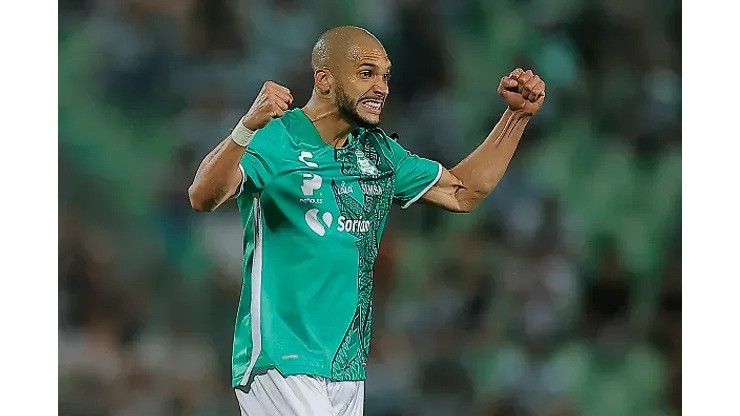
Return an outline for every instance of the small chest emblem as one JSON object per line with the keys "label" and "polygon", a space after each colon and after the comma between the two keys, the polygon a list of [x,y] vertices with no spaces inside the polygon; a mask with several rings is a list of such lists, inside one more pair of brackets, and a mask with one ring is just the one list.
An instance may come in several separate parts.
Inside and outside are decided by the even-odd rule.
{"label": "small chest emblem", "polygon": [[377,168],[370,160],[366,158],[364,152],[358,149],[355,153],[360,171],[364,174],[374,176],[378,175],[379,172]]}
{"label": "small chest emblem", "polygon": [[340,195],[350,194],[353,193],[353,188],[350,186],[345,183],[347,182],[342,181],[338,189],[337,190],[337,194]]}

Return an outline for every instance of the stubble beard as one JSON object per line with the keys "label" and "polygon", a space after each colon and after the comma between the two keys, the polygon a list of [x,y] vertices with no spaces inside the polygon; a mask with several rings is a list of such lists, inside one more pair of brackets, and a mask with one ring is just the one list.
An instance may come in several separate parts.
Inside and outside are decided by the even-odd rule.
{"label": "stubble beard", "polygon": [[365,119],[358,113],[357,108],[358,104],[357,100],[351,100],[341,87],[337,87],[337,93],[336,104],[340,115],[352,124],[352,125],[363,128],[373,128],[379,125],[380,119],[376,122]]}

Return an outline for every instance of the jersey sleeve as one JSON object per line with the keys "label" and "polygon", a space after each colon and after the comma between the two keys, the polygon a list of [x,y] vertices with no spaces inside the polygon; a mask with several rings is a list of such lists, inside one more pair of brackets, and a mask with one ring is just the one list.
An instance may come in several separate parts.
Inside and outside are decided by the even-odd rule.
{"label": "jersey sleeve", "polygon": [[239,167],[242,175],[242,179],[240,187],[232,198],[236,198],[245,193],[250,194],[264,190],[276,175],[282,156],[282,149],[284,144],[282,131],[278,126],[278,121],[272,121],[265,127],[257,131],[253,139],[247,148],[240,162]]}
{"label": "jersey sleeve", "polygon": [[438,182],[442,174],[442,165],[438,162],[423,158],[407,150],[394,140],[388,137],[388,141],[392,154],[392,161],[396,175],[394,194],[394,202],[400,205],[404,210],[417,201],[430,189]]}

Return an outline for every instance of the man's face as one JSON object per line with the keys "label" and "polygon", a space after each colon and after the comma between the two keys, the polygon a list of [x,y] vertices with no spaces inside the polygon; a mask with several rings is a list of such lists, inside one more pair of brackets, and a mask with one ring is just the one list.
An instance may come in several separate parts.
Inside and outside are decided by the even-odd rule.
{"label": "man's face", "polygon": [[383,47],[375,42],[364,42],[366,43],[351,47],[341,65],[336,84],[336,105],[342,115],[353,124],[366,128],[375,127],[380,124],[382,108],[389,91],[388,83],[390,76],[391,63]]}

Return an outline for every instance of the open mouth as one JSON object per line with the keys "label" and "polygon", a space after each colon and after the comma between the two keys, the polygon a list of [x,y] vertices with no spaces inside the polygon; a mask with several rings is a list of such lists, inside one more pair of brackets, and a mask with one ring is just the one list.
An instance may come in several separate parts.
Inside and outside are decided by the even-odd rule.
{"label": "open mouth", "polygon": [[361,101],[361,105],[370,112],[376,114],[380,114],[383,106],[383,101],[379,99],[366,99]]}

